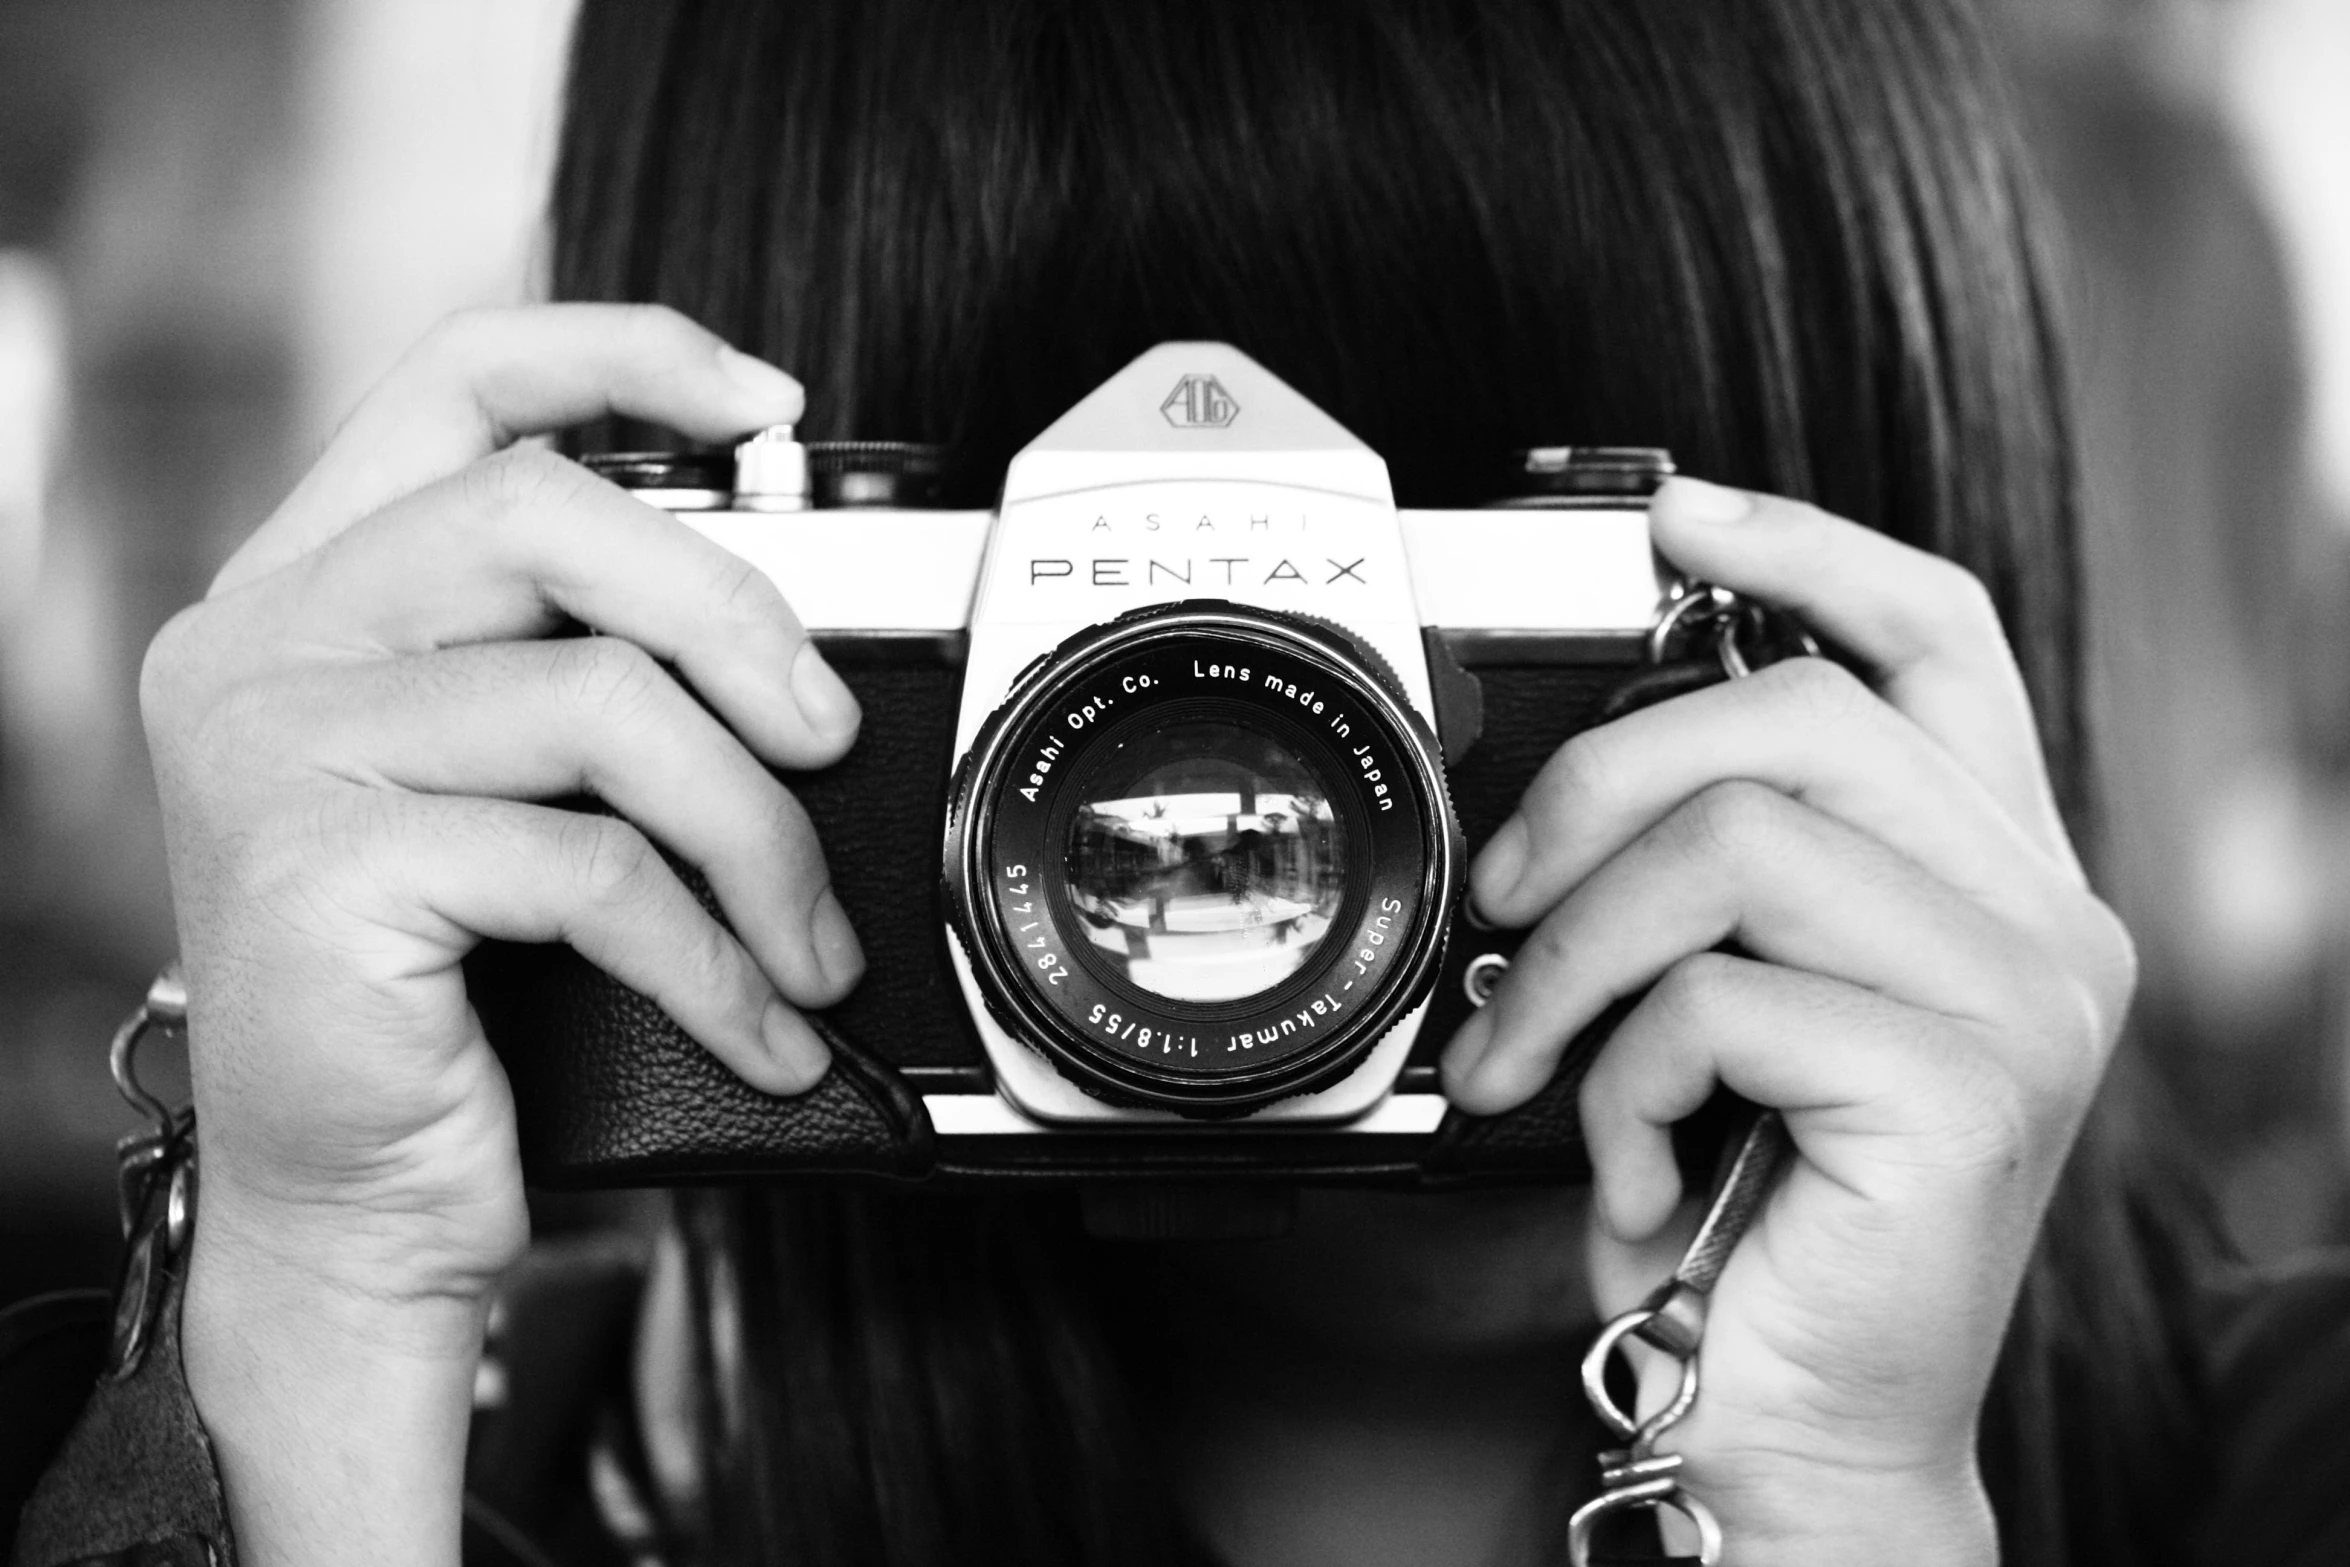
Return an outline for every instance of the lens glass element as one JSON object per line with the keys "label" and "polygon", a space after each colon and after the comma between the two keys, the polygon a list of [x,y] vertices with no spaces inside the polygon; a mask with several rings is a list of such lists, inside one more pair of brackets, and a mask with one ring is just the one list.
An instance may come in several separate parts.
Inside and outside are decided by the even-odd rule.
{"label": "lens glass element", "polygon": [[1330,783],[1294,751],[1263,733],[1228,721],[1182,723],[1141,733],[1111,748],[1090,771],[1068,829],[1065,852],[1067,897],[1098,957],[1142,991],[1175,1001],[1226,1002],[1273,989],[1308,963],[1339,913],[1347,885],[1346,834],[1332,807]]}

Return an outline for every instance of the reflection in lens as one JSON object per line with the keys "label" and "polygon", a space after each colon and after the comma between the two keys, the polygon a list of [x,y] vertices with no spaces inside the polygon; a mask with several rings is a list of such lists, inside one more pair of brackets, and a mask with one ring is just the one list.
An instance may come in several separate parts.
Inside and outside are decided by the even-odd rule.
{"label": "reflection in lens", "polygon": [[1332,811],[1327,783],[1296,754],[1262,734],[1221,721],[1178,725],[1123,742],[1095,769],[1070,825],[1065,864],[1069,899],[1097,952],[1141,990],[1176,1001],[1216,1002],[1249,996],[1276,986],[1305,965],[1337,916],[1345,889],[1345,832]]}

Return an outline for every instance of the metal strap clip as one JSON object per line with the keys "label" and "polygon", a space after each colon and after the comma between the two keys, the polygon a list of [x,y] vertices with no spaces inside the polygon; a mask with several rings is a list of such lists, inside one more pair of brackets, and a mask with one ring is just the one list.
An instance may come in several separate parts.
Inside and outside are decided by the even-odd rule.
{"label": "metal strap clip", "polygon": [[144,1206],[145,1188],[161,1159],[192,1116],[190,1108],[170,1109],[138,1080],[136,1065],[137,1051],[150,1033],[184,1031],[188,1007],[187,990],[176,960],[157,974],[142,1002],[114,1034],[109,1055],[110,1072],[122,1098],[150,1124],[117,1141],[119,1212],[126,1239]]}
{"label": "metal strap clip", "polygon": [[1649,663],[1663,666],[1701,631],[1711,629],[1714,650],[1725,675],[1736,680],[1783,658],[1822,655],[1820,644],[1793,616],[1725,589],[1694,581],[1679,584],[1648,633]]}
{"label": "metal strap clip", "polygon": [[[1757,1109],[1723,1177],[1713,1201],[1674,1273],[1639,1305],[1605,1325],[1581,1364],[1584,1396],[1604,1424],[1624,1445],[1600,1453],[1602,1493],[1577,1511],[1570,1522],[1569,1545],[1573,1567],[1588,1567],[1598,1525],[1614,1514],[1635,1509],[1671,1508],[1689,1519],[1699,1537],[1699,1562],[1709,1567],[1719,1562],[1722,1545],[1720,1527],[1708,1508],[1680,1486],[1681,1455],[1656,1453],[1656,1442],[1694,1408],[1700,1389],[1698,1356],[1710,1293],[1738,1240],[1759,1211],[1791,1145],[1778,1112]],[[1643,1422],[1617,1403],[1605,1381],[1609,1360],[1631,1336],[1679,1362],[1680,1377],[1672,1399]]]}
{"label": "metal strap clip", "polygon": [[122,1097],[150,1123],[117,1141],[118,1201],[126,1248],[117,1290],[108,1375],[119,1380],[139,1367],[151,1337],[169,1265],[185,1251],[193,1219],[195,1170],[192,1108],[169,1108],[140,1082],[136,1068],[137,1050],[152,1032],[184,1032],[188,1008],[186,988],[176,961],[157,975],[143,1001],[115,1033],[109,1055],[110,1072]]}

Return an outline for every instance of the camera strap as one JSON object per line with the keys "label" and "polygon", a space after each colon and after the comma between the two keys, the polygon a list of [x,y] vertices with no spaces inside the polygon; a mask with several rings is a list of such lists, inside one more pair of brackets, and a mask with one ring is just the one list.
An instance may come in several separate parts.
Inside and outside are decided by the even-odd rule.
{"label": "camera strap", "polygon": [[[1638,1305],[1604,1326],[1582,1362],[1580,1382],[1592,1410],[1622,1444],[1599,1453],[1601,1492],[1573,1515],[1568,1533],[1572,1567],[1608,1567],[1631,1559],[1592,1554],[1603,1524],[1632,1512],[1674,1510],[1687,1519],[1697,1533],[1699,1567],[1716,1567],[1723,1547],[1720,1528],[1709,1508],[1680,1485],[1681,1454],[1656,1452],[1657,1441],[1690,1413],[1700,1392],[1699,1354],[1710,1293],[1737,1242],[1760,1209],[1792,1145],[1777,1111],[1749,1107],[1707,1212],[1675,1271]],[[1631,1337],[1678,1363],[1679,1379],[1672,1398],[1643,1422],[1608,1386],[1609,1365]]]}
{"label": "camera strap", "polygon": [[[1599,1453],[1601,1491],[1569,1521],[1571,1567],[1627,1567],[1634,1561],[1718,1564],[1722,1553],[1722,1532],[1710,1509],[1681,1486],[1682,1454],[1657,1452],[1657,1442],[1692,1411],[1700,1392],[1700,1351],[1710,1294],[1737,1243],[1759,1212],[1793,1145],[1777,1111],[1743,1105],[1704,1217],[1674,1272],[1640,1303],[1603,1327],[1581,1364],[1581,1387],[1594,1413],[1621,1444]],[[1608,717],[1726,678],[1735,680],[1785,656],[1817,656],[1820,647],[1791,617],[1707,584],[1689,583],[1667,604],[1649,638],[1652,669],[1621,692]],[[1594,1554],[1603,1528],[1637,1513],[1658,1514],[1677,1511],[1698,1536],[1696,1558]],[[1644,1420],[1609,1387],[1609,1369],[1631,1338],[1678,1363],[1679,1378],[1671,1399]]]}

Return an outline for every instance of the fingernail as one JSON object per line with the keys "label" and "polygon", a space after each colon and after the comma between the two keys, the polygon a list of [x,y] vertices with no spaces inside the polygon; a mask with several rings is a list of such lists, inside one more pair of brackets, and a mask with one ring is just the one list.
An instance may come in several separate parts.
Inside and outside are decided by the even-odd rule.
{"label": "fingernail", "polygon": [[761,1018],[761,1037],[769,1055],[788,1075],[789,1081],[782,1091],[794,1094],[814,1085],[829,1068],[830,1052],[807,1022],[778,998],[771,998]]}
{"label": "fingernail", "polygon": [[829,983],[844,989],[856,982],[862,975],[864,960],[860,942],[844,910],[829,887],[818,897],[811,916],[811,941],[820,967]]}
{"label": "fingernail", "polygon": [[1752,510],[1752,498],[1745,492],[1686,477],[1674,477],[1659,491],[1658,500],[1682,520],[1702,524],[1728,524],[1744,517]]}
{"label": "fingernail", "polygon": [[1530,849],[1530,829],[1523,815],[1513,815],[1491,838],[1477,859],[1472,872],[1473,894],[1475,901],[1490,918],[1523,878]]}
{"label": "fingernail", "polygon": [[729,345],[721,345],[717,357],[718,366],[726,376],[759,402],[770,415],[766,423],[796,422],[804,408],[804,392],[799,382],[780,368],[742,352]]}
{"label": "fingernail", "polygon": [[854,695],[810,641],[796,655],[790,675],[791,691],[808,724],[823,738],[837,739],[854,732],[861,718],[861,709]]}
{"label": "fingernail", "polygon": [[1450,1095],[1457,1101],[1491,1047],[1496,1024],[1489,1008],[1472,1014],[1456,1033],[1444,1052],[1440,1062],[1443,1079]]}

